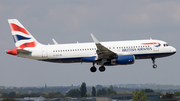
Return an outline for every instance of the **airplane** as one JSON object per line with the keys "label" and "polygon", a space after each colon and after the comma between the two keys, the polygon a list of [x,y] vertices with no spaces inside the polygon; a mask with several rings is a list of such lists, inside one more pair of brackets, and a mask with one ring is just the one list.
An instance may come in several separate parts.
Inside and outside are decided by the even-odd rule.
{"label": "airplane", "polygon": [[176,53],[176,49],[174,47],[170,46],[164,41],[151,39],[151,38],[147,40],[138,40],[122,41],[100,42],[97,39],[92,33],[91,36],[94,42],[86,43],[82,43],[76,42],[78,43],[64,44],[59,44],[53,39],[54,44],[50,45],[44,45],[38,42],[26,29],[17,19],[8,19],[8,20],[13,37],[15,44],[16,48],[10,49],[6,51],[6,53],[12,55],[25,58],[48,62],[63,63],[84,63],[82,62],[92,63],[92,67],[90,69],[91,72],[97,72],[97,67],[96,69],[95,64],[100,65],[99,70],[100,72],[104,72],[106,70],[105,66],[127,65],[134,64],[136,58],[137,59],[151,59],[153,63],[153,68],[157,68],[157,65],[155,63],[155,59],[172,55]]}

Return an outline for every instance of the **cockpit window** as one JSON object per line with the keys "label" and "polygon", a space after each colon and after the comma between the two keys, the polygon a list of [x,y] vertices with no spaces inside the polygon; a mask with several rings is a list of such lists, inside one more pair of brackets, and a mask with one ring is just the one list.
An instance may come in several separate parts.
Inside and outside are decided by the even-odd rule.
{"label": "cockpit window", "polygon": [[169,44],[164,44],[164,47],[167,47],[168,45]]}

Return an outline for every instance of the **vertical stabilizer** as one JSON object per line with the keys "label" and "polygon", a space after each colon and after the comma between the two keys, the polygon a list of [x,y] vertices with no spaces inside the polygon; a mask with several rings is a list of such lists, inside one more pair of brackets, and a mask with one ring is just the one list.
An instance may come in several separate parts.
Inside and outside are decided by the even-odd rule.
{"label": "vertical stabilizer", "polygon": [[17,19],[8,19],[8,20],[10,27],[12,33],[16,48],[19,49],[23,49],[27,47],[36,47],[39,43],[26,29]]}

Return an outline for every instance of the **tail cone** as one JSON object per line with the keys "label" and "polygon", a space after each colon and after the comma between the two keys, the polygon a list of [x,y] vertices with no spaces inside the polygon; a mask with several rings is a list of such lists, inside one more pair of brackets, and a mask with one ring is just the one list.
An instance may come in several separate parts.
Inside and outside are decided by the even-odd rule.
{"label": "tail cone", "polygon": [[10,49],[5,52],[8,54],[13,55],[17,55],[18,53],[16,48],[12,49]]}

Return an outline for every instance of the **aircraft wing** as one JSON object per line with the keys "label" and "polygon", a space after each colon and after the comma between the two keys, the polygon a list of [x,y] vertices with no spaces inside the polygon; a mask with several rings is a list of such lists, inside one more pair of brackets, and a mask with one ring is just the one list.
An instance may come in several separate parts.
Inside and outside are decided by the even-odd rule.
{"label": "aircraft wing", "polygon": [[113,58],[117,56],[117,54],[113,52],[104,46],[95,38],[93,34],[91,34],[91,36],[97,47],[97,51],[96,52],[98,56],[98,59],[109,59]]}

